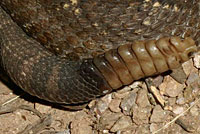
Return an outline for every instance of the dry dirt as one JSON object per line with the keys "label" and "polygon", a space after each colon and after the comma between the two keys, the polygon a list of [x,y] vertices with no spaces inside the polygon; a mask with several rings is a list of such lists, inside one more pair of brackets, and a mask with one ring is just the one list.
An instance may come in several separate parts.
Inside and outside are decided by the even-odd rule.
{"label": "dry dirt", "polygon": [[25,93],[15,86],[11,84],[6,84],[0,81],[0,134],[32,134],[36,133],[41,134],[114,134],[148,134],[152,133],[163,134],[200,134],[200,103],[199,99],[200,89],[200,77],[199,71],[200,65],[200,56],[196,55],[194,59],[183,64],[183,69],[186,75],[185,83],[181,84],[176,81],[167,73],[161,76],[146,79],[134,82],[133,84],[122,89],[92,101],[87,108],[79,111],[70,111],[63,109],[42,101]]}

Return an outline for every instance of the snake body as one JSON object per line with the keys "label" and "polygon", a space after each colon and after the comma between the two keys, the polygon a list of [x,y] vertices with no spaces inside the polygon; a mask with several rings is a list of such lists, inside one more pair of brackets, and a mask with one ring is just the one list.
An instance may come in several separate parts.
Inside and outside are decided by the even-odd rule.
{"label": "snake body", "polygon": [[[134,55],[143,50],[147,50],[147,45],[135,47],[135,40],[149,40],[155,43],[164,40],[164,44],[168,43],[173,45],[174,51],[168,55],[176,55],[178,66],[186,60],[181,60],[181,53],[185,52],[187,61],[190,52],[196,51],[195,43],[199,43],[199,24],[200,20],[199,4],[199,0],[187,0],[183,1],[179,0],[136,0],[132,1],[128,0],[99,0],[95,1],[91,0],[46,0],[31,0],[27,1],[13,0],[1,0],[0,19],[0,51],[1,61],[4,68],[13,81],[20,87],[32,95],[48,101],[63,104],[74,104],[85,103],[97,97],[108,93],[115,89],[119,88],[123,85],[129,84],[134,80],[141,78],[141,75],[134,79],[130,78],[127,83],[120,78],[124,78],[118,73],[116,65],[119,59],[120,67],[125,68],[125,72],[129,72],[127,76],[133,77],[131,70],[128,68],[128,64],[120,53],[123,45],[129,49],[124,52],[133,51]],[[155,60],[152,55],[147,54],[147,63],[151,60],[151,66],[146,66],[150,64],[142,64],[142,56],[139,56],[138,60],[143,73],[142,77],[154,75],[164,71],[158,71]],[[105,70],[106,68],[116,75],[112,80],[116,78],[121,83],[113,84],[107,76],[113,76]],[[147,71],[148,67],[153,67],[156,71]],[[175,47],[185,43],[187,47]],[[108,60],[110,67],[104,65]],[[172,67],[168,64],[168,69],[172,69],[177,67]],[[166,38],[163,36],[173,36],[178,36]],[[150,50],[145,53],[150,53],[154,50]],[[182,42],[180,38],[186,38]],[[143,41],[144,44],[150,41]],[[153,44],[154,48],[159,47]],[[116,58],[117,56],[122,58]]]}

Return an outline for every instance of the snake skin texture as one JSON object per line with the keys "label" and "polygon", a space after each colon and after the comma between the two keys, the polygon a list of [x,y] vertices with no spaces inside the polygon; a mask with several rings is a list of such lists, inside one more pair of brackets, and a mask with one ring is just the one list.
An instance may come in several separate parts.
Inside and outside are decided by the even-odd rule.
{"label": "snake skin texture", "polygon": [[109,0],[27,0],[0,0],[0,54],[3,67],[10,77],[16,84],[27,92],[42,99],[52,102],[63,104],[74,104],[85,103],[99,96],[109,93],[113,90],[98,69],[94,66],[93,61],[94,57],[111,49],[115,49],[122,45],[132,43],[136,40],[143,40],[156,39],[167,36],[177,36],[181,38],[192,37],[197,45],[200,40],[199,21],[200,23],[199,0]]}

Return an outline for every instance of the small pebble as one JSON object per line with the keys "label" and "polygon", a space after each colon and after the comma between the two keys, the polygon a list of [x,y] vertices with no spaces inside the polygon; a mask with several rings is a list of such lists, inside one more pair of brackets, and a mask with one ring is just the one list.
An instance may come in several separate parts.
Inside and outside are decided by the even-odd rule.
{"label": "small pebble", "polygon": [[110,102],[109,107],[112,112],[120,112],[121,110],[119,106],[120,106],[121,100],[122,99],[118,99],[116,98],[114,99]]}
{"label": "small pebble", "polygon": [[183,90],[185,87],[184,85],[177,82],[171,77],[170,76],[166,76],[164,79],[164,81],[159,87],[159,89],[163,91],[165,95],[167,95],[171,97],[175,97],[179,95]]}
{"label": "small pebble", "polygon": [[190,73],[190,74],[186,82],[188,86],[189,85],[190,85],[194,83],[195,82],[197,82],[197,84],[200,80],[199,76],[197,72],[194,72]]}
{"label": "small pebble", "polygon": [[120,93],[116,92],[113,93],[113,98],[119,98],[119,99],[123,98],[129,94],[129,92]]}
{"label": "small pebble", "polygon": [[[156,131],[161,128],[164,124],[162,123],[151,123],[150,128],[151,133],[152,133]],[[161,130],[161,132],[162,132],[162,131]]]}
{"label": "small pebble", "polygon": [[164,78],[163,76],[159,75],[158,76],[154,78],[152,82],[153,82],[153,86],[158,87],[162,82]]}
{"label": "small pebble", "polygon": [[121,134],[134,134],[135,132],[135,130],[129,130],[121,132]]}
{"label": "small pebble", "polygon": [[186,89],[185,89],[183,94],[186,102],[191,102],[194,98],[192,92],[192,88],[190,87],[186,87]]}
{"label": "small pebble", "polygon": [[123,112],[125,115],[129,115],[130,113],[131,108],[133,105],[137,105],[135,103],[137,94],[136,93],[135,91],[130,91],[132,92],[128,92],[130,93],[124,98],[123,99],[121,102],[120,108],[121,107],[123,111]]}
{"label": "small pebble", "polygon": [[181,97],[177,99],[176,102],[177,104],[181,105],[185,104],[185,98],[183,97]]}
{"label": "small pebble", "polygon": [[143,83],[142,81],[136,81],[132,84],[128,86],[133,89],[142,87]]}
{"label": "small pebble", "polygon": [[190,110],[191,115],[194,116],[198,116],[199,114],[199,110],[197,106],[193,106]]}
{"label": "small pebble", "polygon": [[150,128],[149,124],[143,124],[145,125],[141,125],[137,128],[135,133],[133,134],[150,134],[150,131],[149,126]]}
{"label": "small pebble", "polygon": [[172,112],[178,115],[181,114],[184,110],[184,108],[180,106],[176,106],[178,105],[174,106],[172,111],[174,111]]}
{"label": "small pebble", "polygon": [[102,129],[105,130],[109,130],[120,117],[124,115],[121,113],[113,113],[109,111],[106,111],[100,118],[100,124],[102,125]]}
{"label": "small pebble", "polygon": [[193,62],[191,58],[189,61],[183,63],[182,66],[184,71],[187,77],[188,76],[190,76],[188,75],[192,72],[196,72],[197,69],[193,66]]}
{"label": "small pebble", "polygon": [[152,114],[150,118],[150,122],[153,123],[163,122],[164,119],[165,121],[168,115],[168,112],[163,110],[160,105],[156,105],[153,110]]}
{"label": "small pebble", "polygon": [[149,102],[147,94],[147,90],[143,89],[142,89],[138,91],[138,94],[136,100],[136,105],[137,103],[139,107],[145,107],[150,106],[150,102]]}
{"label": "small pebble", "polygon": [[175,104],[176,102],[176,98],[169,98],[168,100],[168,104],[171,106]]}
{"label": "small pebble", "polygon": [[200,55],[198,54],[196,54],[193,59],[194,59],[194,66],[199,69],[200,67]]}
{"label": "small pebble", "polygon": [[100,113],[101,114],[107,110],[110,102],[111,102],[112,98],[111,96],[113,95],[109,94],[103,97],[98,101],[96,105],[97,107],[97,109]]}
{"label": "small pebble", "polygon": [[92,125],[92,121],[90,121],[90,120],[85,118],[84,120],[84,118],[82,119],[72,121],[71,126],[70,124],[71,129],[71,133],[76,134],[92,134],[93,132],[93,130],[91,126]]}
{"label": "small pebble", "polygon": [[120,130],[122,131],[131,126],[132,125],[132,121],[130,117],[128,116],[122,116],[113,126],[110,130],[112,132],[116,132]]}
{"label": "small pebble", "polygon": [[132,113],[133,111],[132,116],[132,118],[135,124],[136,123],[138,125],[145,124],[149,123],[149,118],[151,114],[152,108],[150,107],[144,107],[146,108],[142,107],[140,107],[136,106],[132,108]]}

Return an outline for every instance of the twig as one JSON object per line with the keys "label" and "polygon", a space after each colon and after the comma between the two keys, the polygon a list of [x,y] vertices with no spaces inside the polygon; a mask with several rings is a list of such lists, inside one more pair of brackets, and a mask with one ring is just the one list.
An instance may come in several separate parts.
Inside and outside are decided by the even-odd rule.
{"label": "twig", "polygon": [[8,100],[9,101],[4,102],[0,107],[3,106],[4,106],[16,100],[20,97],[22,96],[20,95],[18,96],[17,96]]}
{"label": "twig", "polygon": [[29,133],[35,134],[42,130],[46,127],[50,125],[51,123],[51,119],[52,121],[51,116],[50,114],[46,115],[45,115],[42,117],[32,125],[28,125],[22,132],[16,133],[19,134],[31,134]]}
{"label": "twig", "polygon": [[200,98],[198,98],[193,104],[184,111],[177,116],[171,121],[169,122],[165,125],[159,129],[153,132],[152,134],[155,134],[162,130],[166,128],[171,124],[174,122],[183,115],[194,106],[200,101]]}
{"label": "twig", "polygon": [[19,109],[22,109],[27,110],[32,112],[36,115],[41,118],[42,117],[42,113],[41,113],[37,110],[29,106],[25,105],[22,105],[18,106],[12,107],[1,109],[0,110],[0,115],[3,114],[10,113],[15,111]]}
{"label": "twig", "polygon": [[161,105],[163,108],[165,105],[165,101],[161,95],[160,94],[156,87],[152,86],[150,86],[150,90],[153,95],[154,95],[157,100]]}

